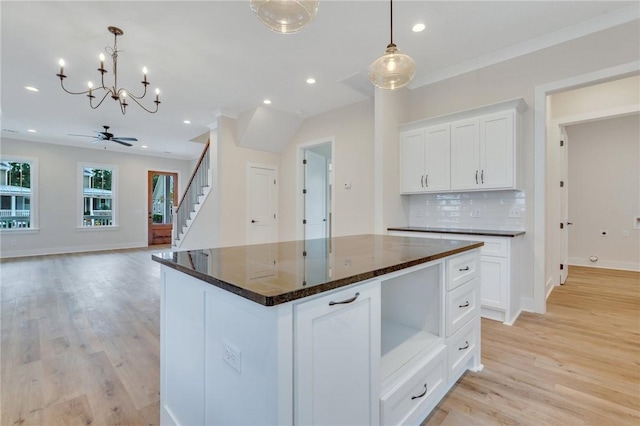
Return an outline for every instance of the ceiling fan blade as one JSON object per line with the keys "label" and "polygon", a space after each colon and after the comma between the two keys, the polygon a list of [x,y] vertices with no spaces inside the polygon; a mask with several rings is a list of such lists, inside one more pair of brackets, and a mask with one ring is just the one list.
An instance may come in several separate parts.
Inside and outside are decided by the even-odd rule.
{"label": "ceiling fan blade", "polygon": [[129,143],[121,140],[118,138],[112,138],[111,141],[127,146],[131,146],[133,145]]}
{"label": "ceiling fan blade", "polygon": [[118,139],[122,141],[138,141],[138,139],[133,137],[116,137],[116,139]]}
{"label": "ceiling fan blade", "polygon": [[93,135],[89,135],[73,134],[68,134],[68,136],[72,136],[87,137],[95,138],[97,136]]}
{"label": "ceiling fan blade", "polygon": [[105,140],[98,138],[96,139],[95,139],[92,141],[90,142],[93,144],[100,143],[98,142],[102,142]]}

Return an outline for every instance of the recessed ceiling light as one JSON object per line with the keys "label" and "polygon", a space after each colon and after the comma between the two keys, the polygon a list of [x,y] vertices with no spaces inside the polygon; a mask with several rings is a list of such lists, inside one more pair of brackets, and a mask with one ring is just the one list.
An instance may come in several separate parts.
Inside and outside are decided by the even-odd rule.
{"label": "recessed ceiling light", "polygon": [[38,132],[34,129],[28,129],[27,131],[31,133],[35,133]]}
{"label": "recessed ceiling light", "polygon": [[271,104],[271,100],[267,99],[266,99],[262,101],[264,102],[263,103],[267,105]]}
{"label": "recessed ceiling light", "polygon": [[145,145],[144,145],[143,145],[140,147],[145,149],[149,147]]}
{"label": "recessed ceiling light", "polygon": [[189,120],[184,120],[183,123],[186,124],[191,124],[191,121]]}
{"label": "recessed ceiling light", "polygon": [[40,91],[39,90],[39,89],[33,86],[25,86],[24,88],[29,91],[36,92]]}
{"label": "recessed ceiling light", "polygon": [[306,82],[307,84],[312,85],[316,83],[316,80],[313,78],[311,77],[306,80]]}
{"label": "recessed ceiling light", "polygon": [[424,31],[426,27],[425,24],[421,23],[417,23],[412,27],[412,31],[415,32],[420,32]]}

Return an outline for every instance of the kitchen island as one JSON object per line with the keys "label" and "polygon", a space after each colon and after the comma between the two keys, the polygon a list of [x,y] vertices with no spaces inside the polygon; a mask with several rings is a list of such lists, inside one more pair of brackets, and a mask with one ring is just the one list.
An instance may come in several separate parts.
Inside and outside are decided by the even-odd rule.
{"label": "kitchen island", "polygon": [[322,424],[374,425],[379,424],[419,424],[467,369],[480,371],[479,272],[479,248],[482,242],[425,239],[382,235],[355,236],[156,254],[152,258],[162,264],[161,317],[161,424],[256,424],[265,425]]}

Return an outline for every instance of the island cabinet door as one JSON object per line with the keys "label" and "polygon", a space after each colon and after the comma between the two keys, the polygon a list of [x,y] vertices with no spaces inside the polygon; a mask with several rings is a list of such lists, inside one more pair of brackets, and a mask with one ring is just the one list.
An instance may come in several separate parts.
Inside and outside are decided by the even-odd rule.
{"label": "island cabinet door", "polygon": [[294,309],[294,366],[294,391],[295,397],[294,418],[297,425],[379,425],[379,406],[380,318],[380,283],[375,281],[354,286],[296,305]]}

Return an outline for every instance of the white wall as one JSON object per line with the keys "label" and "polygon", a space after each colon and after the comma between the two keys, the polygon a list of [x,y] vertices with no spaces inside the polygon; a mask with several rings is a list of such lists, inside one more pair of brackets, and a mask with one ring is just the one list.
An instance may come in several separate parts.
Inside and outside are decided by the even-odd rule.
{"label": "white wall", "polygon": [[[154,170],[178,172],[179,197],[191,172],[189,160],[179,160],[110,151],[24,141],[2,138],[2,154],[38,158],[38,194],[39,232],[2,231],[0,249],[2,257],[22,256],[147,246],[147,170]],[[119,174],[118,219],[119,225],[117,229],[77,229],[79,222],[78,187],[78,162],[95,163],[117,165]]]}
{"label": "white wall", "polygon": [[572,117],[579,118],[595,114],[600,116],[608,112],[612,113],[640,105],[640,76],[637,75],[604,83],[567,91],[556,93],[550,96],[552,104],[551,118],[555,120],[562,119],[568,122]]}
{"label": "white wall", "polygon": [[[373,202],[374,192],[373,188],[374,168],[374,127],[373,100],[367,100],[306,119],[291,142],[282,155],[280,166],[280,215],[279,228],[281,241],[297,239],[298,222],[303,218],[297,218],[298,186],[298,152],[301,145],[315,141],[319,143],[334,139],[334,165],[333,163],[335,208],[333,215],[335,236],[373,233]],[[351,182],[351,189],[344,189],[344,182]]]}
{"label": "white wall", "polygon": [[[219,191],[219,212],[220,246],[230,246],[247,244],[247,224],[249,219],[247,215],[247,193],[248,189],[247,170],[247,164],[254,163],[279,167],[281,155],[237,146],[236,141],[236,120],[228,117],[221,116],[218,120],[217,138],[218,144],[218,186],[213,189]],[[284,179],[277,178],[281,186]],[[283,222],[281,217],[279,223]]]}
{"label": "white wall", "polygon": [[[569,158],[569,218],[573,224],[569,229],[569,260],[570,264],[628,269],[640,271],[640,229],[634,229],[634,219],[640,215],[640,114],[590,122],[571,126],[567,126]],[[600,259],[594,263],[589,260],[589,256],[596,256]],[[601,235],[601,230],[609,231],[606,237]]]}
{"label": "white wall", "polygon": [[[533,125],[535,88],[540,85],[639,60],[640,52],[640,33],[637,20],[618,26],[516,58],[413,90],[410,96],[411,121],[427,118],[520,97],[530,106],[523,116],[523,136],[519,146],[524,155],[520,165],[523,178],[523,193],[526,211],[533,212],[536,203],[545,201],[533,199],[535,178],[534,171],[534,140]],[[544,233],[545,229],[534,229],[534,214],[526,214],[526,233],[524,239],[524,265],[522,273],[521,291],[524,309],[533,309],[534,285],[533,279],[534,269],[541,268],[545,259],[534,259],[534,237],[536,233]],[[544,270],[550,269],[551,265],[545,265]]]}

